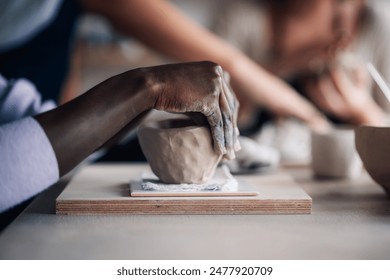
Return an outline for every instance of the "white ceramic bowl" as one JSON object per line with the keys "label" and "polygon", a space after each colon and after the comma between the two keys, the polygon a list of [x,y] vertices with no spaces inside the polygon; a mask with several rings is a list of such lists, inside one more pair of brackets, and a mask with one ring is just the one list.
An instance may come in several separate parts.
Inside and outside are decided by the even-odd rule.
{"label": "white ceramic bowl", "polygon": [[152,170],[163,182],[176,184],[181,183],[203,183],[207,181],[212,177],[221,158],[213,149],[212,139],[209,127],[205,126],[198,126],[190,119],[166,119],[168,120],[152,121],[142,124],[138,131],[139,142],[147,160],[148,160]]}
{"label": "white ceramic bowl", "polygon": [[355,139],[356,147],[366,169],[370,176],[387,191],[386,192],[390,195],[390,127],[361,126],[355,130]]}

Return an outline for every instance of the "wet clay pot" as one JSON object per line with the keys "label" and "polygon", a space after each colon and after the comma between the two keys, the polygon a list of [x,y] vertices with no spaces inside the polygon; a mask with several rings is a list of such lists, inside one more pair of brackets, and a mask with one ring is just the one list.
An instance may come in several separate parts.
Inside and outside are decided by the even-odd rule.
{"label": "wet clay pot", "polygon": [[141,125],[138,131],[139,142],[147,160],[148,160],[152,170],[163,182],[175,184],[182,183],[194,183],[198,184],[206,182],[212,177],[221,158],[213,149],[212,139],[209,127],[196,125],[191,119],[168,119],[167,120],[153,121],[148,122]]}
{"label": "wet clay pot", "polygon": [[390,127],[361,126],[355,130],[355,142],[357,150],[369,175],[379,184],[384,188],[388,195],[390,195]]}

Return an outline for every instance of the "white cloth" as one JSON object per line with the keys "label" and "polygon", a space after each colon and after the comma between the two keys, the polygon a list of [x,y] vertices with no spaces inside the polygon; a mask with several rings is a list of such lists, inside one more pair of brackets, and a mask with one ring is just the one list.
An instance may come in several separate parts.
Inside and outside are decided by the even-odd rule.
{"label": "white cloth", "polygon": [[148,191],[171,192],[189,192],[212,191],[236,191],[238,187],[237,180],[232,176],[227,167],[223,165],[216,170],[213,177],[208,181],[202,184],[168,184],[161,182],[155,174],[151,172],[145,172],[141,174],[141,181],[137,183],[140,183],[142,189]]}
{"label": "white cloth", "polygon": [[55,17],[63,0],[0,0],[0,51],[5,51],[8,49],[19,45],[30,39],[49,24]]}
{"label": "white cloth", "polygon": [[10,83],[0,76],[0,212],[4,211],[28,199],[42,191],[54,183],[59,179],[59,170],[55,154],[51,145],[43,129],[35,119],[29,116],[34,115],[46,109],[50,109],[55,106],[53,101],[42,105],[40,96],[33,85],[28,81],[23,79]]}

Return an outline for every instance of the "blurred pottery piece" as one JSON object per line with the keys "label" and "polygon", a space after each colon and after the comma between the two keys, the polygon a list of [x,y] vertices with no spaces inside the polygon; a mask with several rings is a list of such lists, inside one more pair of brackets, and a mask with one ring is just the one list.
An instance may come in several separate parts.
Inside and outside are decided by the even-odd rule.
{"label": "blurred pottery piece", "polygon": [[138,133],[139,142],[147,160],[150,165],[152,170],[163,182],[175,184],[184,183],[192,183],[199,184],[204,183],[211,179],[221,158],[213,149],[213,143],[209,127],[196,125],[191,119],[179,119],[170,119],[147,122],[140,126]]}
{"label": "blurred pottery piece", "polygon": [[228,167],[232,174],[248,174],[264,172],[275,170],[279,166],[280,160],[280,155],[279,151],[275,148],[268,145],[261,144],[254,140],[248,137],[243,136],[239,136],[239,140],[241,148],[242,149],[236,152],[236,158],[232,160],[224,162]]}
{"label": "blurred pottery piece", "polygon": [[356,150],[354,143],[354,128],[342,126],[340,127],[335,127],[325,132],[312,132],[311,139],[311,165],[314,175],[321,178],[343,178],[354,179],[361,175],[362,169],[362,163]]}
{"label": "blurred pottery piece", "polygon": [[356,146],[358,152],[367,171],[374,181],[375,181],[384,188],[388,195],[390,195],[390,127],[361,126],[355,130]]}

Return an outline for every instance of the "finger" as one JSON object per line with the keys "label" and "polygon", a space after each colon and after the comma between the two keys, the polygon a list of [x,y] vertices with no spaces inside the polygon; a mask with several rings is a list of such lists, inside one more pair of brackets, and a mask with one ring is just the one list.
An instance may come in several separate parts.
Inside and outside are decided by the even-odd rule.
{"label": "finger", "polygon": [[237,124],[238,117],[239,103],[234,93],[234,92],[225,78],[228,74],[225,70],[224,74],[223,89],[224,96],[225,95],[229,105],[229,109],[232,115],[233,135],[233,147],[234,151],[237,151],[241,149],[241,147],[239,141],[239,130]]}
{"label": "finger", "polygon": [[229,72],[228,72],[224,70],[223,71],[223,75],[224,81],[228,84],[230,84],[230,79],[231,81],[230,76]]}
{"label": "finger", "polygon": [[214,149],[217,153],[222,155],[226,154],[225,141],[222,116],[220,111],[219,106],[213,106],[212,110],[203,114],[207,117],[208,122],[210,126],[213,142]]}
{"label": "finger", "polygon": [[228,102],[230,112],[234,112],[235,108],[237,105],[236,103],[238,102],[236,97],[230,85],[230,77],[228,73],[229,72],[224,71],[223,73],[222,86],[223,92],[225,95]]}
{"label": "finger", "polygon": [[305,81],[304,85],[304,89],[310,100],[316,104],[317,104],[317,96],[318,86],[317,82],[312,79]]}
{"label": "finger", "polygon": [[221,66],[218,66],[216,69],[218,74],[221,78],[222,92],[223,97],[220,101],[221,110],[224,123],[225,139],[225,147],[226,145],[228,155],[226,157],[229,159],[233,159],[235,156],[235,152],[241,149],[238,138],[239,132],[237,125],[238,113],[238,101],[229,84],[230,80],[230,76],[228,72],[223,70]]}
{"label": "finger", "polygon": [[336,89],[340,94],[342,96],[345,98],[351,98],[354,92],[352,83],[350,79],[345,72],[338,67],[337,67],[330,72],[330,76],[334,85]]}
{"label": "finger", "polygon": [[330,113],[338,115],[341,114],[344,107],[344,103],[341,97],[339,92],[336,88],[331,78],[329,77],[325,77],[319,81],[319,97],[321,100],[322,106],[324,106],[323,110],[327,110]]}
{"label": "finger", "polygon": [[232,123],[233,119],[233,115],[232,112],[234,104],[233,100],[227,96],[229,90],[225,81],[224,72],[221,66],[217,66],[217,72],[219,76],[219,86],[221,90],[219,97],[219,107],[221,111],[222,120],[223,124],[224,138],[225,141],[224,146],[226,150],[225,158],[230,159],[235,158],[235,154],[233,145],[234,145],[233,139],[234,131]]}
{"label": "finger", "polygon": [[225,139],[226,157],[226,158],[230,160],[235,158],[234,143],[234,130],[232,122],[233,122],[233,114],[231,110],[230,109],[229,103],[226,96],[224,92],[223,91],[220,95],[220,105],[223,122],[223,126]]}
{"label": "finger", "polygon": [[323,93],[320,89],[319,84],[321,82],[317,81],[309,81],[306,87],[307,88],[307,92],[311,100],[320,108],[325,111],[329,111],[330,110],[328,104],[323,95]]}
{"label": "finger", "polygon": [[369,74],[367,70],[363,66],[359,64],[357,67],[353,68],[353,73],[354,81],[356,81],[358,87],[361,88],[368,88],[369,86]]}
{"label": "finger", "polygon": [[240,150],[241,150],[241,146],[239,140],[240,133],[238,127],[238,121],[239,107],[239,103],[236,97],[235,100],[235,106],[233,114],[234,132],[234,148],[236,152]]}

